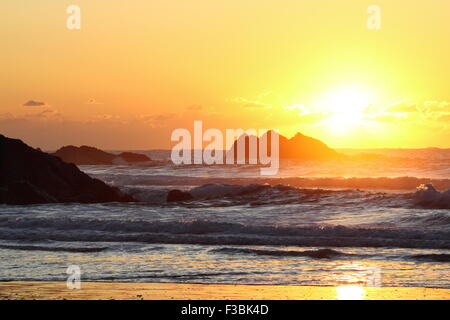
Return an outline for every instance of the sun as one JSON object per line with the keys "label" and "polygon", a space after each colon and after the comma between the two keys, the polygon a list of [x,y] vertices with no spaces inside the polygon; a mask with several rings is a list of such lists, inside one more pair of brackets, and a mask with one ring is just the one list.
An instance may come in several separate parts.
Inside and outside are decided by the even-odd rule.
{"label": "sun", "polygon": [[363,125],[367,107],[373,103],[374,96],[371,91],[363,87],[355,85],[350,86],[340,87],[329,91],[322,95],[318,104],[320,108],[330,115],[323,123],[333,134],[345,134],[359,126]]}
{"label": "sun", "polygon": [[336,287],[336,291],[337,295],[336,296],[338,300],[364,300],[365,290],[363,287],[357,286],[338,286],[340,287]]}

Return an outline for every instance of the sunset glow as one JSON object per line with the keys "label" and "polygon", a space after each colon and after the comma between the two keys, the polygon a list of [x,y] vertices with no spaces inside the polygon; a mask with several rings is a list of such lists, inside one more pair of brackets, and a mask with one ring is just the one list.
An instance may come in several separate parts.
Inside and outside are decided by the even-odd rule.
{"label": "sunset glow", "polygon": [[351,133],[356,127],[364,125],[364,117],[366,110],[373,101],[373,94],[366,89],[355,86],[351,87],[351,86],[333,90],[325,94],[320,102],[320,106],[326,110],[330,115],[324,122],[326,128],[330,130],[332,133],[341,134]]}
{"label": "sunset glow", "polygon": [[[213,2],[204,0],[192,2],[136,1],[131,5],[116,1],[111,2],[80,0],[76,3],[81,9],[81,30],[66,29],[67,4],[49,0],[29,2],[25,7],[18,1],[6,0],[3,4],[6,13],[0,21],[0,33],[7,49],[0,51],[2,63],[0,121],[3,133],[20,138],[35,146],[52,149],[67,143],[77,145],[86,144],[106,148],[171,148],[170,133],[177,128],[190,128],[194,120],[203,120],[206,126],[219,129],[247,127],[280,130],[281,135],[292,136],[299,132],[320,139],[332,147],[372,148],[383,147],[449,147],[450,87],[450,43],[448,39],[450,5],[449,1],[381,1],[382,23],[379,30],[370,30],[367,26],[369,5],[357,0],[333,1],[262,1],[258,0]],[[41,102],[34,106],[27,106],[28,101]]]}
{"label": "sunset glow", "polygon": [[[1,0],[0,37],[0,256],[0,299],[32,299],[171,300],[159,309],[153,303],[149,311],[169,319],[290,318],[304,315],[303,305],[259,300],[412,300],[431,299],[450,300],[450,0],[172,0]],[[312,313],[323,311],[314,302]],[[278,315],[292,307],[289,317]],[[344,315],[356,313],[345,306]]]}

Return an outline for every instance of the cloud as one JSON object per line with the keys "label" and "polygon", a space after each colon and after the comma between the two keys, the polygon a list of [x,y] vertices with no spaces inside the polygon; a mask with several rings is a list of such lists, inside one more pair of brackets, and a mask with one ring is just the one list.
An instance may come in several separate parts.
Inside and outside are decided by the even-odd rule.
{"label": "cloud", "polygon": [[303,105],[301,104],[294,104],[294,105],[283,107],[287,110],[290,110],[297,111],[299,116],[301,116],[305,115],[310,114],[309,110]]}
{"label": "cloud", "polygon": [[141,121],[135,121],[132,123],[123,123],[119,121],[101,121],[91,122],[72,119],[69,118],[44,120],[40,118],[5,113],[0,115],[0,130],[1,134],[13,138],[21,139],[28,144],[35,147],[39,147],[45,150],[54,150],[59,148],[64,145],[90,145],[98,147],[102,149],[137,149],[160,148],[162,149],[171,147],[170,138],[171,130],[167,128],[151,128]]}
{"label": "cloud", "polygon": [[46,106],[46,104],[47,103],[38,101],[32,100],[30,100],[28,101],[22,105],[28,107],[33,107]]}
{"label": "cloud", "polygon": [[308,108],[301,104],[295,104],[293,105],[284,107],[284,108],[288,113],[292,112],[296,114],[291,117],[291,118],[298,123],[309,124],[314,124],[319,122],[329,117],[329,114],[321,112],[312,112],[308,110]]}
{"label": "cloud", "polygon": [[40,112],[36,114],[39,117],[44,117],[59,116],[61,115],[58,110],[54,109],[45,109]]}
{"label": "cloud", "polygon": [[98,114],[93,117],[94,120],[101,120],[99,121],[106,120],[118,120],[121,118],[117,115],[109,114]]}
{"label": "cloud", "polygon": [[95,124],[108,123],[112,125],[123,124],[127,124],[128,122],[120,117],[120,116],[112,114],[98,114],[91,116],[88,120],[79,121],[88,124]]}
{"label": "cloud", "polygon": [[44,120],[48,120],[52,119],[53,120],[57,120],[62,119],[62,115],[58,110],[54,109],[47,108],[39,112],[33,113],[29,113],[24,115],[24,118],[29,119]]}
{"label": "cloud", "polygon": [[326,119],[326,117],[327,119],[330,115],[326,113],[310,113],[308,114],[300,115],[298,119],[299,124],[300,123],[309,124],[314,124]]}
{"label": "cloud", "polygon": [[263,102],[259,100],[249,100],[245,98],[241,97],[239,97],[232,100],[236,103],[240,104],[242,107],[247,108],[270,108],[274,106],[272,104]]}
{"label": "cloud", "polygon": [[419,108],[422,113],[432,113],[437,112],[441,113],[442,112],[450,112],[450,102],[444,101],[425,101]]}
{"label": "cloud", "polygon": [[90,98],[85,104],[92,105],[99,105],[104,103],[98,101],[94,98]]}
{"label": "cloud", "polygon": [[4,114],[0,114],[0,123],[6,123],[15,121],[20,120],[22,119],[10,113],[2,113]]}
{"label": "cloud", "polygon": [[364,118],[367,120],[369,120],[381,122],[395,122],[407,120],[409,118],[405,115],[404,115],[396,113],[382,113],[377,115]]}
{"label": "cloud", "polygon": [[422,103],[401,102],[388,107],[385,111],[366,118],[369,120],[384,122],[413,121],[413,122],[424,121],[424,120],[429,121],[448,122],[450,118],[450,103],[446,101],[426,101]]}
{"label": "cloud", "polygon": [[140,115],[139,118],[141,120],[148,125],[153,128],[159,127],[163,127],[167,125],[167,121],[171,120],[176,118],[177,115],[172,113],[165,113],[165,114],[145,115]]}
{"label": "cloud", "polygon": [[282,101],[279,96],[275,93],[271,91],[268,91],[258,94],[255,98],[237,97],[231,100],[234,103],[239,105],[244,108],[252,108],[256,109],[259,108],[263,109],[276,108],[281,108],[283,105]]}
{"label": "cloud", "polygon": [[200,105],[193,105],[186,107],[186,110],[194,111],[198,111],[203,109],[204,108]]}
{"label": "cloud", "polygon": [[445,123],[450,123],[450,113],[444,113],[440,115],[439,115],[437,119],[438,121],[447,122]]}
{"label": "cloud", "polygon": [[120,117],[116,115],[106,114],[102,114],[100,115],[96,115],[95,118],[99,119],[108,120],[115,119],[119,119]]}
{"label": "cloud", "polygon": [[259,118],[259,125],[273,127],[275,123],[281,124],[285,126],[296,126],[301,124],[308,125],[313,125],[322,121],[329,117],[330,113],[311,111],[304,105],[299,103],[288,105],[283,104],[280,98],[271,92],[266,92],[257,96],[256,99],[251,100],[243,97],[235,98],[232,101],[241,105],[241,107],[246,108],[241,110],[241,113],[247,110],[253,114],[256,122]]}
{"label": "cloud", "polygon": [[19,124],[30,123],[43,123],[41,124],[58,123],[62,122],[65,120],[60,112],[54,109],[45,109],[38,112],[22,114],[23,115],[14,115],[10,113],[2,114],[0,116],[0,123],[3,125]]}
{"label": "cloud", "polygon": [[417,112],[419,111],[417,105],[418,104],[413,103],[401,102],[391,106],[386,109],[386,112],[398,112],[398,113],[402,112],[406,113],[413,112]]}
{"label": "cloud", "polygon": [[423,118],[429,120],[437,121],[442,122],[447,122],[450,117],[450,103],[446,101],[426,101],[421,105],[419,107],[420,113]]}
{"label": "cloud", "polygon": [[444,101],[426,101],[420,104],[416,103],[401,102],[391,106],[386,109],[385,112],[407,113],[411,113],[416,112],[423,114],[438,113],[446,113],[450,112],[450,102]]}

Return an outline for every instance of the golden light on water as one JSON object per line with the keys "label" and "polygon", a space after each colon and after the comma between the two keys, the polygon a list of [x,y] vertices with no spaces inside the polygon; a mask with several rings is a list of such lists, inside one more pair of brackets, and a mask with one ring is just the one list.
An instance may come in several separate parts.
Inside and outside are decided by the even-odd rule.
{"label": "golden light on water", "polygon": [[365,291],[363,287],[359,286],[342,286],[336,288],[337,299],[340,300],[363,300],[365,295],[364,292]]}

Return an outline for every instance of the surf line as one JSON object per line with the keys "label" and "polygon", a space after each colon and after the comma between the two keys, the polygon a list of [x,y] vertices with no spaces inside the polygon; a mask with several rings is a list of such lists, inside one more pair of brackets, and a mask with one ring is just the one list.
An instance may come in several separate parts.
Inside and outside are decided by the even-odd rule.
{"label": "surf line", "polygon": [[[190,131],[185,128],[178,128],[173,131],[171,137],[171,142],[179,142],[172,148],[171,155],[171,159],[173,163],[177,165],[186,164],[199,164],[210,165],[217,164],[221,165],[225,164],[229,165],[242,164],[260,164],[267,167],[260,168],[261,175],[277,175],[279,167],[279,134],[276,130],[257,129],[225,129],[225,139],[221,130],[213,128],[208,129],[203,133],[203,122],[199,120],[194,121],[193,139]],[[228,145],[232,148],[226,151]],[[209,144],[204,147],[204,142]]]}

